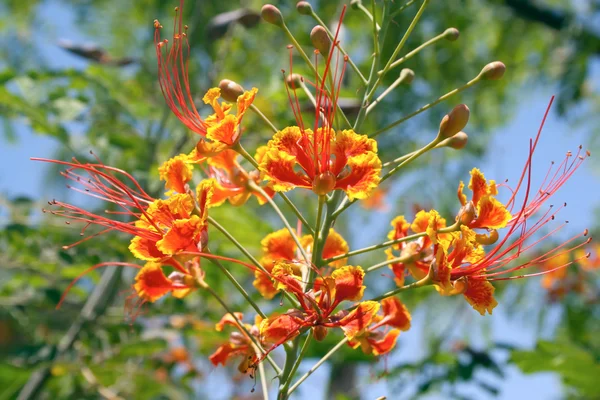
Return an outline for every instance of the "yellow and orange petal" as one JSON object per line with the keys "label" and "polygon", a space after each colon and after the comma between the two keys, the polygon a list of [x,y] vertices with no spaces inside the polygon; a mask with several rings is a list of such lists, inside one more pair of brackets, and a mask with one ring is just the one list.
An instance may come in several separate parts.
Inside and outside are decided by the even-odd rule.
{"label": "yellow and orange petal", "polygon": [[270,276],[264,272],[257,269],[255,272],[255,278],[253,282],[253,285],[261,295],[265,298],[269,300],[273,298],[278,292],[273,283]]}
{"label": "yellow and orange petal", "polygon": [[238,137],[238,127],[237,118],[230,114],[224,116],[224,118],[208,126],[206,136],[209,139],[213,141],[225,144],[229,146],[233,145],[236,141]]}
{"label": "yellow and orange petal", "polygon": [[296,259],[296,254],[297,246],[289,231],[284,228],[269,234],[264,238],[262,239],[261,244],[264,254],[273,260],[285,260],[290,261]]}
{"label": "yellow and orange petal", "polygon": [[158,261],[165,258],[167,256],[159,250],[156,246],[156,241],[136,236],[130,241],[129,249],[133,256],[139,259],[146,261]]}
{"label": "yellow and orange petal", "polygon": [[160,179],[165,181],[165,186],[168,191],[173,191],[179,193],[185,193],[187,190],[187,184],[192,178],[192,173],[193,169],[191,165],[188,164],[188,156],[181,154],[168,160],[158,169]]}
{"label": "yellow and orange petal", "polygon": [[[322,258],[327,259],[348,253],[349,247],[344,238],[332,228],[329,231],[329,232],[322,251]],[[314,239],[312,235],[306,235],[301,238],[301,243],[304,249],[309,252],[313,251],[312,247]],[[344,266],[348,258],[344,258],[333,262],[331,264],[334,268],[338,268]],[[285,230],[289,234],[289,231]]]}
{"label": "yellow and orange petal", "polygon": [[340,173],[348,163],[351,158],[370,153],[377,153],[377,141],[365,135],[358,134],[352,130],[343,130],[336,133],[335,138],[334,148],[332,149],[335,156],[335,161],[334,170],[336,175]]}
{"label": "yellow and orange petal", "polygon": [[203,180],[199,183],[196,189],[196,198],[198,206],[200,210],[200,216],[203,221],[207,218],[208,212],[208,208],[218,205],[212,201],[212,197],[217,183],[216,179],[211,178]]}
{"label": "yellow and orange petal", "polygon": [[493,309],[499,304],[493,296],[495,289],[491,283],[484,279],[476,279],[472,278],[467,281],[467,287],[463,294],[470,305],[482,315],[485,315],[486,311],[490,314],[492,314]]}
{"label": "yellow and orange petal", "polygon": [[366,301],[359,303],[357,307],[339,321],[340,326],[348,340],[353,340],[355,337],[364,332],[373,320],[380,308],[380,303],[373,301]]}
{"label": "yellow and orange petal", "polygon": [[381,301],[381,306],[383,313],[383,318],[381,322],[385,322],[385,324],[399,329],[403,331],[409,330],[411,326],[411,320],[412,318],[406,306],[396,297],[389,297]]}
{"label": "yellow and orange petal", "polygon": [[359,301],[363,296],[365,288],[363,282],[365,273],[360,266],[346,266],[334,270],[331,275],[335,283],[335,299],[336,303],[343,301]]}
{"label": "yellow and orange petal", "polygon": [[478,205],[480,199],[484,196],[490,193],[487,181],[483,173],[477,168],[473,168],[470,172],[471,177],[468,188],[472,190],[473,194],[472,199],[474,205]]}
{"label": "yellow and orange petal", "polygon": [[224,329],[225,325],[228,325],[233,326],[239,329],[241,329],[240,328],[236,320],[236,319],[241,322],[243,318],[243,314],[240,312],[234,312],[234,316],[230,313],[225,314],[215,326],[216,331],[220,332]]}
{"label": "yellow and orange petal", "polygon": [[278,290],[286,290],[293,293],[299,294],[303,294],[303,289],[300,281],[300,277],[296,276],[291,265],[287,263],[283,262],[277,262],[274,266],[271,273],[274,283],[274,287]]}
{"label": "yellow and orange petal", "polygon": [[287,314],[282,314],[269,317],[260,322],[259,331],[261,335],[262,341],[269,343],[280,343],[291,339],[300,333],[299,331],[302,325],[300,321],[296,318]]}
{"label": "yellow and orange petal", "polygon": [[216,351],[212,354],[209,357],[210,362],[215,366],[221,365],[225,366],[228,360],[234,355],[239,353],[239,350],[229,343],[227,343],[218,347]]}
{"label": "yellow and orange petal", "polygon": [[377,356],[385,354],[391,351],[395,346],[398,337],[401,331],[397,329],[393,329],[388,331],[382,339],[377,340],[371,337],[367,338],[369,344],[373,355]]}
{"label": "yellow and orange petal", "polygon": [[[393,229],[389,232],[387,236],[389,240],[395,240],[405,236],[408,234],[408,229],[410,228],[411,224],[406,220],[404,216],[397,216],[391,221],[391,225]],[[396,244],[398,245],[394,245],[394,249],[395,248],[401,244]]]}
{"label": "yellow and orange petal", "polygon": [[444,295],[448,295],[452,294],[453,287],[450,280],[451,268],[448,261],[447,256],[442,246],[438,246],[435,256],[435,263],[433,281],[436,288],[440,294]]}
{"label": "yellow and orange petal", "polygon": [[381,179],[380,176],[382,164],[376,153],[371,153],[360,154],[349,158],[346,165],[351,169],[346,176],[336,179],[335,188],[344,190],[348,196],[349,200],[362,199],[368,198],[373,190],[378,186]]}
{"label": "yellow and orange petal", "polygon": [[162,266],[160,263],[148,262],[145,266],[141,268],[135,278],[134,288],[138,296],[145,301],[154,302],[163,296],[169,293],[174,289],[174,285],[172,281],[166,277],[162,270]]}
{"label": "yellow and orange petal", "polygon": [[191,218],[174,221],[172,226],[163,237],[163,238],[155,243],[158,250],[167,255],[174,255],[182,251],[198,251],[201,230],[205,227],[205,223],[198,215],[193,215]]}
{"label": "yellow and orange petal", "polygon": [[238,123],[240,122],[243,116],[247,110],[253,102],[258,91],[254,86],[250,91],[244,91],[244,93],[237,98],[237,112],[236,110],[237,115]]}
{"label": "yellow and orange petal", "polygon": [[505,227],[512,217],[510,213],[502,203],[490,195],[484,195],[479,201],[477,205],[477,218],[469,226],[473,228],[501,229]]}

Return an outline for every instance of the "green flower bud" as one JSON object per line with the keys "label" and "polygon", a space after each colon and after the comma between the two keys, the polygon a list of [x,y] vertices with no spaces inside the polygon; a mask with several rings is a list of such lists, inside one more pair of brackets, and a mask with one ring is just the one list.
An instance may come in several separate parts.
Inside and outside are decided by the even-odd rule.
{"label": "green flower bud", "polygon": [[306,1],[299,1],[296,6],[297,12],[303,15],[311,15],[313,10],[312,11],[312,6]]}
{"label": "green flower bud", "polygon": [[499,61],[495,61],[488,64],[484,67],[480,73],[480,75],[483,79],[492,80],[498,80],[502,78],[506,70],[505,64]]}
{"label": "green flower bud", "polygon": [[328,54],[331,46],[331,41],[325,29],[321,26],[317,24],[312,30],[310,34],[310,38],[313,45],[321,54],[326,55]]}
{"label": "green flower bud", "polygon": [[454,108],[451,112],[444,117],[440,123],[439,136],[443,138],[449,138],[453,136],[464,129],[468,122],[470,114],[469,108],[465,104],[460,104]]}
{"label": "green flower bud", "polygon": [[283,26],[284,22],[283,17],[279,9],[273,5],[267,4],[262,7],[261,11],[261,15],[264,20],[269,23],[279,27]]}
{"label": "green flower bud", "polygon": [[449,28],[444,31],[444,38],[448,40],[449,41],[454,41],[458,39],[460,35],[460,33],[458,29],[451,27],[453,28]]}
{"label": "green flower bud", "polygon": [[414,79],[415,75],[413,70],[408,68],[403,68],[405,69],[402,69],[399,76],[402,83],[407,84],[411,84]]}

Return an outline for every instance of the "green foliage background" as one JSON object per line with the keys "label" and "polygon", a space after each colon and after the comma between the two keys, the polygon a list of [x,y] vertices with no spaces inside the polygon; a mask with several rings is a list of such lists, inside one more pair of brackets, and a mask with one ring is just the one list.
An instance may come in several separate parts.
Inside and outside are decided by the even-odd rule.
{"label": "green foliage background", "polygon": [[[34,398],[99,398],[106,387],[124,398],[189,398],[200,395],[197,384],[211,378],[204,358],[226,337],[213,332],[212,325],[223,313],[216,303],[202,292],[181,301],[171,298],[145,309],[145,315],[132,325],[124,320],[123,305],[134,274],[114,268],[89,274],[70,294],[61,310],[54,309],[64,287],[85,268],[102,261],[133,261],[124,244],[125,237],[107,234],[65,251],[60,246],[80,240],[78,228],[64,226],[59,219],[39,214],[45,200],[42,187],[38,198],[1,196],[0,250],[0,399],[16,398],[28,380]],[[169,113],[157,84],[152,21],[158,17],[169,34],[175,0],[53,0],[4,0],[0,5],[0,114],[5,142],[19,142],[23,128],[54,139],[60,146],[55,158],[88,160],[91,148],[103,162],[130,171],[156,197],[164,191],[155,170],[161,161],[192,148],[195,138]],[[583,18],[583,8],[599,17],[593,2],[549,2],[459,0],[450,2],[433,1],[405,48],[409,50],[453,25],[462,32],[459,41],[441,43],[418,54],[403,66],[415,70],[415,82],[394,92],[368,120],[362,133],[372,132],[470,80],[489,60],[504,60],[509,72],[503,81],[481,85],[381,136],[381,158],[389,159],[415,149],[435,133],[437,123],[453,104],[468,103],[473,116],[468,129],[473,131],[467,151],[445,151],[426,156],[407,171],[401,197],[391,199],[395,213],[409,213],[422,198],[436,199],[436,208],[452,211],[455,184],[478,159],[485,156],[490,132],[512,117],[524,90],[534,85],[558,85],[559,112],[574,123],[590,128],[590,147],[597,147],[597,135],[591,135],[598,121],[598,90],[589,81],[590,66],[600,51],[600,38]],[[506,366],[516,366],[526,373],[550,371],[560,374],[567,397],[599,399],[600,350],[597,300],[590,304],[571,294],[563,300],[561,318],[549,340],[539,341],[535,349],[521,349],[487,340],[483,347],[468,343],[453,347],[438,325],[407,333],[424,335],[429,345],[423,360],[390,363],[386,380],[391,388],[417,384],[412,396],[434,392],[465,399],[457,385],[467,383],[492,396],[501,392]],[[255,104],[281,127],[293,122],[279,70],[288,68],[287,38],[275,28],[258,20],[261,1],[188,1],[183,14],[190,28],[192,86],[198,97],[224,77],[260,90]],[[252,203],[242,208],[223,206],[211,214],[258,256],[260,239],[279,226]],[[76,19],[71,39],[77,45],[91,40],[103,52],[72,55],[73,66],[55,68],[52,57],[67,50],[40,38],[53,38],[61,23],[48,8],[66,11]],[[364,72],[369,67],[371,38],[362,13],[350,9],[344,22],[343,44]],[[344,398],[358,397],[356,386],[343,383],[360,372],[359,366],[375,361],[357,352],[344,351],[333,360],[329,391]],[[431,307],[430,291],[418,291],[402,297],[411,310],[421,310],[431,322],[469,311],[456,302]],[[312,19],[297,14],[293,2],[279,2],[281,10],[300,43],[308,47]],[[416,10],[415,4],[397,17],[382,51],[390,55]],[[252,148],[267,141],[271,133],[252,115],[246,119],[245,146]],[[536,290],[537,282],[519,283],[509,306],[518,312]],[[236,382],[230,396],[248,396],[253,383],[228,370],[220,379]],[[196,372],[173,360],[170,348],[185,346],[199,367]],[[213,231],[210,238],[213,251],[232,257],[240,256],[224,237]],[[329,23],[340,13],[342,1],[319,2],[318,13]],[[360,94],[360,81],[349,69],[342,96],[351,99]],[[348,219],[335,226],[353,243],[364,243]],[[207,268],[209,281],[222,293],[232,292],[218,272]],[[56,167],[48,168],[48,187],[62,187]],[[90,207],[105,207],[62,191],[60,196]],[[231,268],[248,287],[253,278],[239,266]],[[484,370],[499,378],[493,385],[479,379],[477,370]],[[229,20],[222,13],[245,9],[243,20]],[[321,356],[336,340],[331,337],[310,356]],[[358,259],[365,266],[382,260],[381,254]],[[444,173],[445,180],[422,185],[432,174]],[[228,301],[242,308],[244,299],[231,293]],[[368,213],[356,209],[358,221],[367,221]],[[537,310],[538,324],[544,325],[543,305]],[[508,355],[509,362],[498,362],[498,351]],[[305,204],[302,192],[291,196],[300,204]],[[305,72],[300,62],[294,62],[298,72]],[[379,229],[381,239],[388,226]]]}

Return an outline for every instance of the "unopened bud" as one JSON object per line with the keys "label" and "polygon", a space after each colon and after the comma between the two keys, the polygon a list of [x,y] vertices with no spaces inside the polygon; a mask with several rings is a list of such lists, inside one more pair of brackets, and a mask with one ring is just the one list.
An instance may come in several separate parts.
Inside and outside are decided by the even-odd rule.
{"label": "unopened bud", "polygon": [[361,0],[351,0],[350,5],[353,8],[351,9],[357,10],[359,9],[359,5],[362,3]]}
{"label": "unopened bud", "polygon": [[237,99],[244,91],[243,87],[235,82],[228,79],[224,79],[219,82],[219,87],[221,91],[221,97],[225,100],[231,102],[235,102]]}
{"label": "unopened bud", "polygon": [[464,129],[468,122],[470,114],[469,108],[464,104],[460,104],[455,107],[450,113],[444,116],[440,124],[439,132],[439,136],[444,138],[448,138],[453,136]]}
{"label": "unopened bud", "polygon": [[331,46],[331,41],[325,29],[321,26],[317,24],[312,30],[310,34],[310,38],[313,45],[321,54],[326,55],[328,54]]}
{"label": "unopened bud", "polygon": [[459,132],[453,136],[444,140],[444,146],[459,150],[463,148],[467,145],[468,139],[468,135],[464,132],[460,131],[462,132]]}
{"label": "unopened bud", "polygon": [[321,173],[314,178],[313,182],[313,186],[312,190],[319,196],[327,194],[333,190],[335,186],[336,181],[336,177],[332,173],[327,171],[328,172]]}
{"label": "unopened bud", "polygon": [[413,70],[408,68],[405,68],[401,70],[400,75],[399,77],[402,83],[407,84],[411,84],[414,79],[415,75]]}
{"label": "unopened bud", "polygon": [[458,29],[451,27],[453,28],[449,28],[444,31],[444,38],[448,40],[449,41],[454,41],[458,39],[460,35],[460,33]]}
{"label": "unopened bud", "polygon": [[296,89],[300,87],[300,85],[302,78],[300,74],[299,74],[293,73],[295,74],[288,75],[285,80],[286,81],[286,85],[291,89]]}
{"label": "unopened bud", "polygon": [[492,80],[498,80],[502,78],[506,70],[505,64],[499,61],[495,61],[488,64],[484,67],[480,73],[480,75],[483,79]]}
{"label": "unopened bud", "polygon": [[328,331],[326,327],[320,325],[313,327],[313,337],[318,341],[323,341],[327,335]]}
{"label": "unopened bud", "polygon": [[459,212],[458,219],[459,220],[461,224],[466,225],[470,224],[473,220],[475,218],[476,212],[475,208],[472,202],[468,201],[463,207],[462,206]]}
{"label": "unopened bud", "polygon": [[312,13],[312,8],[310,4],[306,1],[299,1],[296,6],[296,8],[299,13],[303,15],[311,15]]}
{"label": "unopened bud", "polygon": [[274,25],[279,27],[283,26],[284,22],[283,17],[279,9],[273,5],[267,4],[262,7],[261,12],[261,17],[267,22]]}

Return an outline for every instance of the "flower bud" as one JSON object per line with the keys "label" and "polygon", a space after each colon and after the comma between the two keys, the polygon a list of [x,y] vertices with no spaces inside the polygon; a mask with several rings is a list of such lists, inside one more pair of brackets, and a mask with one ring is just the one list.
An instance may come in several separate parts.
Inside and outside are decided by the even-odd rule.
{"label": "flower bud", "polygon": [[361,0],[351,0],[350,5],[353,8],[351,9],[357,10],[359,9],[359,5],[362,3]]}
{"label": "flower bud", "polygon": [[468,135],[464,132],[460,131],[462,132],[459,132],[453,136],[444,140],[445,144],[443,144],[447,147],[448,147],[452,148],[456,150],[459,150],[465,147],[468,141]]}
{"label": "flower bud", "polygon": [[453,28],[449,28],[444,31],[444,38],[451,42],[456,40],[459,38],[460,34],[459,30],[455,28],[451,27]]}
{"label": "flower bud", "polygon": [[321,54],[326,55],[328,54],[331,46],[331,41],[325,29],[321,26],[317,24],[312,30],[310,34],[310,38],[313,45]]}
{"label": "flower bud", "polygon": [[335,188],[336,178],[331,172],[327,171],[318,175],[314,178],[312,190],[319,196],[328,194],[330,192]]}
{"label": "flower bud", "polygon": [[439,136],[444,138],[448,138],[453,136],[464,129],[468,122],[470,114],[469,108],[465,104],[461,104],[456,106],[452,111],[443,118],[440,124],[439,132]]}
{"label": "flower bud", "polygon": [[490,80],[498,80],[502,78],[506,70],[505,64],[499,61],[495,61],[488,64],[484,67],[480,73],[480,75],[483,79]]}
{"label": "flower bud", "polygon": [[231,102],[235,102],[240,95],[243,94],[244,90],[241,86],[235,82],[228,79],[224,79],[219,82],[219,87],[221,91],[221,97],[225,100]]}
{"label": "flower bud", "polygon": [[411,84],[414,79],[415,74],[413,70],[408,68],[405,68],[401,70],[400,75],[399,77],[402,83],[407,84]]}
{"label": "flower bud", "polygon": [[312,8],[310,4],[306,1],[299,1],[296,6],[297,12],[303,15],[311,15],[312,13]]}
{"label": "flower bud", "polygon": [[261,11],[261,15],[264,20],[269,23],[279,27],[283,26],[284,22],[283,17],[279,9],[273,5],[267,4],[262,7]]}
{"label": "flower bud", "polygon": [[327,335],[328,331],[326,327],[320,325],[313,327],[313,337],[318,341],[323,341]]}
{"label": "flower bud", "polygon": [[299,88],[301,83],[302,77],[300,74],[293,73],[293,74],[287,76],[285,80],[287,86],[291,89],[295,89]]}

